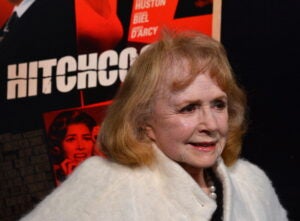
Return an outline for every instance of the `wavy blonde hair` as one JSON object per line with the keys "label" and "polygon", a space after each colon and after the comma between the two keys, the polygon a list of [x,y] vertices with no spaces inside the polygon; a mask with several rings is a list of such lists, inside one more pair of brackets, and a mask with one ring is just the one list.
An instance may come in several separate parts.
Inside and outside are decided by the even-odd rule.
{"label": "wavy blonde hair", "polygon": [[[243,134],[246,132],[245,115],[246,99],[243,90],[238,86],[234,77],[223,46],[218,42],[207,36],[197,32],[178,32],[164,31],[161,39],[155,43],[151,44],[144,52],[140,54],[131,67],[111,106],[110,106],[106,117],[101,127],[101,131],[98,137],[101,145],[102,151],[111,159],[121,164],[132,166],[147,165],[152,163],[154,159],[151,142],[148,138],[144,128],[151,115],[153,104],[158,93],[168,87],[173,91],[180,90],[188,86],[198,74],[208,71],[211,77],[216,81],[218,85],[228,96],[229,129],[226,145],[222,154],[225,163],[228,167],[235,162],[240,154]],[[168,70],[182,64],[183,59],[188,62],[189,71],[189,75],[183,79],[182,75],[176,74],[170,78]],[[170,84],[166,85],[166,81]]]}

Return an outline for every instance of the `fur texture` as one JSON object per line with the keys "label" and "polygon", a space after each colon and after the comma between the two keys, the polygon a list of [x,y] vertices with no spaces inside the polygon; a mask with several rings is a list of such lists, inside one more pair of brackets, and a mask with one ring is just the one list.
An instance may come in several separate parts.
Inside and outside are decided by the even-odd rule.
{"label": "fur texture", "polygon": [[[21,220],[24,221],[38,221],[42,220],[61,221],[87,221],[91,220],[112,221],[170,221],[197,221],[209,220],[216,207],[216,203],[205,194],[194,181],[179,165],[168,158],[156,147],[157,162],[151,167],[129,168],[99,157],[91,157],[79,166],[68,179],[57,188],[47,197],[30,213]],[[222,182],[224,194],[224,221],[287,221],[287,215],[280,203],[270,181],[262,170],[245,160],[239,160],[232,168],[227,168],[220,158],[215,168],[215,172]]]}

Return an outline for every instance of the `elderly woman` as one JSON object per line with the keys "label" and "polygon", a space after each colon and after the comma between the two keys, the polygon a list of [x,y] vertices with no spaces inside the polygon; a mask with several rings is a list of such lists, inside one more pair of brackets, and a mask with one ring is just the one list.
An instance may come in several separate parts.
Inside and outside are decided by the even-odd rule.
{"label": "elderly woman", "polygon": [[280,203],[270,181],[262,170],[243,159],[238,159],[241,148],[241,140],[245,130],[245,95],[236,83],[224,50],[220,43],[199,33],[183,32],[178,34],[172,33],[165,34],[164,38],[148,47],[136,60],[130,70],[102,125],[99,140],[107,158],[92,157],[79,166],[68,179],[23,220],[131,220],[164,220],[213,220],[236,221],[246,220],[253,221],[280,221],[287,220],[287,215]]}

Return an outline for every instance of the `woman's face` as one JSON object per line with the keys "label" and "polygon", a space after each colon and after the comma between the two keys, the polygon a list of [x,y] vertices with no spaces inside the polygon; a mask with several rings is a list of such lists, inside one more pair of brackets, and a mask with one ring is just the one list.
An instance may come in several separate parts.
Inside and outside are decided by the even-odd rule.
{"label": "woman's face", "polygon": [[80,161],[92,155],[92,151],[94,146],[94,142],[92,137],[92,133],[86,125],[82,123],[78,124],[73,124],[69,125],[65,136],[62,142],[62,146],[64,151],[65,157],[71,160]]}
{"label": "woman's face", "polygon": [[162,95],[158,97],[154,106],[152,117],[148,127],[148,135],[167,156],[173,160],[193,168],[206,168],[212,166],[220,155],[225,145],[228,128],[227,96],[210,77],[208,73],[200,73],[186,88],[179,91],[173,92],[169,90],[164,91]]}

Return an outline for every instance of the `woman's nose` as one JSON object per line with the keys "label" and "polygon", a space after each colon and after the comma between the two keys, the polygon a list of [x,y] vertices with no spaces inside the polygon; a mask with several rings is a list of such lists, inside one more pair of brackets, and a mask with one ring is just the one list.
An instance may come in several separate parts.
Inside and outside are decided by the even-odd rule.
{"label": "woman's nose", "polygon": [[77,143],[77,148],[75,149],[79,150],[83,150],[84,149],[83,142],[79,140]]}
{"label": "woman's nose", "polygon": [[211,131],[215,131],[217,128],[217,124],[216,119],[214,115],[213,110],[209,107],[204,107],[200,110],[199,111],[199,129],[202,130]]}

